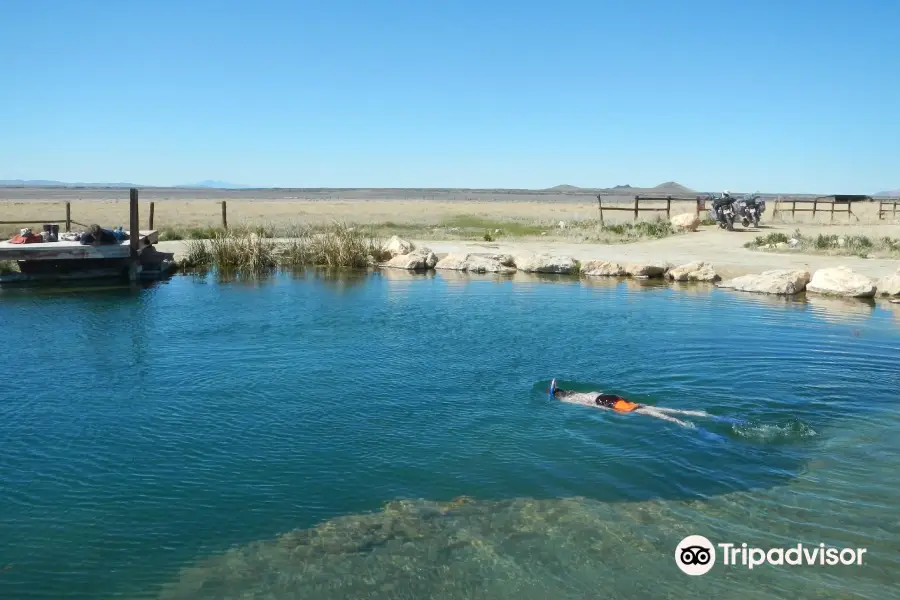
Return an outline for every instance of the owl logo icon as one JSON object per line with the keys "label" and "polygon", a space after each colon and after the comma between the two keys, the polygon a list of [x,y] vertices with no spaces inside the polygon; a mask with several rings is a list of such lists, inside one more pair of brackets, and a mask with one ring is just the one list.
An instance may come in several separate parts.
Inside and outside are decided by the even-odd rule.
{"label": "owl logo icon", "polygon": [[695,576],[706,574],[714,566],[716,559],[714,545],[705,536],[691,535],[684,538],[678,545],[675,552],[675,562],[682,572],[688,575]]}

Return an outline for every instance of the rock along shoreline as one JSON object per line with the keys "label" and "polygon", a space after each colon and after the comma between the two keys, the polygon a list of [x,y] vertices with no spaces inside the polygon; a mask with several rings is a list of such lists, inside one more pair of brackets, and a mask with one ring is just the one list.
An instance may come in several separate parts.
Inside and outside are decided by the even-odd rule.
{"label": "rock along shoreline", "polygon": [[519,271],[528,273],[574,275],[587,278],[602,277],[631,277],[641,279],[659,278],[673,282],[699,282],[713,284],[720,288],[752,293],[789,296],[805,292],[830,296],[857,298],[873,298],[877,296],[900,297],[900,269],[876,281],[843,266],[823,268],[812,272],[793,269],[779,269],[722,280],[711,263],[696,261],[680,265],[656,261],[626,264],[600,260],[579,261],[570,256],[545,254],[451,253],[441,258],[426,246],[416,247],[413,243],[394,235],[384,245],[384,252],[392,258],[380,263],[370,257],[372,266],[388,269],[393,268],[413,271],[444,270],[482,274],[511,274]]}

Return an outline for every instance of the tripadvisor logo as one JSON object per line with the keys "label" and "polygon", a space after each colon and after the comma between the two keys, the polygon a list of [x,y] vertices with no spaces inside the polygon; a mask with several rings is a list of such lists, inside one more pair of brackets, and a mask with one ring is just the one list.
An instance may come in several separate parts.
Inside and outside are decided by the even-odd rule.
{"label": "tripadvisor logo", "polygon": [[710,571],[717,562],[717,554],[724,566],[743,566],[749,569],[766,564],[776,566],[817,565],[821,566],[850,565],[862,565],[866,548],[842,548],[826,547],[824,543],[813,546],[805,546],[802,542],[787,548],[775,548],[763,549],[742,544],[726,543],[713,544],[708,538],[698,535],[689,535],[677,545],[675,552],[675,562],[681,571],[692,576],[703,575]]}

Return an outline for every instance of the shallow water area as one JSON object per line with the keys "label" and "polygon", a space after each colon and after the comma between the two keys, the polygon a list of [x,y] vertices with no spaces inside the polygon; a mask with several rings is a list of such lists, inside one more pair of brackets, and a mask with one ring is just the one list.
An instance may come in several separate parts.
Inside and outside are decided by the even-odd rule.
{"label": "shallow water area", "polygon": [[[0,540],[0,598],[588,598],[602,588],[609,597],[891,598],[900,573],[897,473],[900,461],[897,360],[900,356],[900,321],[885,305],[816,298],[784,299],[648,281],[443,273],[422,275],[392,270],[338,275],[309,270],[260,278],[181,276],[154,285],[0,290],[0,320],[9,340],[26,340],[8,354],[0,407]],[[719,563],[705,577],[684,576],[674,562],[675,546],[688,534],[767,548],[805,544],[868,548],[864,565],[731,567]],[[648,405],[706,413],[682,416],[689,428],[644,415],[622,414],[549,400],[546,388],[553,377],[567,388],[613,392]]]}

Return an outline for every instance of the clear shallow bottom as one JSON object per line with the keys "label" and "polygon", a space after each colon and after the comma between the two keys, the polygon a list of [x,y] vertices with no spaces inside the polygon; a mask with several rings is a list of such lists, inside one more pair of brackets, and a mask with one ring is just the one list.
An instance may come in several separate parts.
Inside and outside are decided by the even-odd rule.
{"label": "clear shallow bottom", "polygon": [[[84,294],[0,291],[0,319],[10,339],[29,340],[10,355],[12,377],[0,380],[0,494],[4,506],[0,521],[0,598],[160,597],[165,598],[575,598],[608,596],[847,597],[888,598],[899,571],[896,473],[900,462],[896,397],[900,332],[893,314],[871,305],[816,299],[803,303],[698,288],[558,280],[552,284],[447,274],[431,277],[386,273],[356,279],[278,278],[262,283],[183,278],[142,291],[102,290]],[[706,577],[688,578],[674,566],[674,546],[692,532],[712,539],[767,547],[805,544],[868,547],[863,567],[767,567],[750,570],[716,566]],[[747,418],[745,427],[689,419],[726,439],[722,443],[650,417],[616,415],[546,400],[546,383],[554,376],[579,389],[603,388],[647,403]],[[91,341],[93,331],[107,335],[102,344]]]}

